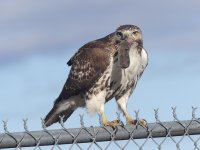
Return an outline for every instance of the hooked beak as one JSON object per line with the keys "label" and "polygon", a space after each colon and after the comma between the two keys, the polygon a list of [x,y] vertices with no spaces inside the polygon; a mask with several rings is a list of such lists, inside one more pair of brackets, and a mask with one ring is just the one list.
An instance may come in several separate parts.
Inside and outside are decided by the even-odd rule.
{"label": "hooked beak", "polygon": [[124,35],[123,33],[121,39],[124,40],[126,40],[128,38],[128,34],[124,33]]}
{"label": "hooked beak", "polygon": [[132,36],[130,36],[126,33],[125,32],[122,36],[122,40],[123,40],[129,43],[129,44],[133,44],[135,42],[135,38]]}

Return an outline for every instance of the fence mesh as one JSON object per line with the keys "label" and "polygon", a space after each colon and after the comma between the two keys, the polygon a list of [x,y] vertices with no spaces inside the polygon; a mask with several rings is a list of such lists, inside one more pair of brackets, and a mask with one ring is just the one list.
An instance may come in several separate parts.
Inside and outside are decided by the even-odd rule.
{"label": "fence mesh", "polygon": [[[24,132],[9,132],[7,122],[3,120],[4,133],[0,133],[0,149],[7,148],[21,149],[25,147],[32,147],[32,149],[81,149],[79,150],[86,149],[120,149],[140,149],[138,150],[146,149],[150,150],[159,149],[157,150],[163,149],[163,145],[169,149],[170,145],[174,145],[174,149],[189,149],[200,150],[199,142],[200,140],[200,119],[195,117],[195,112],[196,108],[192,108],[192,116],[190,120],[179,120],[176,114],[176,108],[172,108],[173,112],[173,116],[174,120],[169,122],[160,122],[158,115],[158,109],[154,110],[155,112],[155,123],[148,123],[146,127],[142,126],[138,124],[134,125],[125,125],[121,122],[116,128],[107,127],[102,125],[98,127],[85,127],[84,125],[83,116],[80,116],[80,128],[75,128],[67,129],[64,125],[61,116],[61,129],[53,130],[49,130],[45,128],[42,119],[43,130],[39,131],[29,131],[27,124],[27,120],[23,120],[24,124]],[[136,118],[138,118],[138,112],[136,112]],[[120,113],[117,118],[120,119]],[[88,144],[81,144],[86,143]]]}

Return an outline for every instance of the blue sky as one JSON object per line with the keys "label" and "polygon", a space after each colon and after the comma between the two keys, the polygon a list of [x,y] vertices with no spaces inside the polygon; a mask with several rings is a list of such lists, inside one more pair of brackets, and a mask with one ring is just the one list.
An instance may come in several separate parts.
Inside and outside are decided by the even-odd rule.
{"label": "blue sky", "polygon": [[[26,0],[2,0],[0,3],[0,103],[0,120],[8,120],[8,126],[11,131],[23,131],[23,125],[22,119],[29,118],[28,125],[30,130],[37,130],[41,129],[40,118],[45,116],[52,107],[54,99],[58,96],[67,77],[70,68],[67,67],[66,63],[79,47],[92,40],[100,38],[112,32],[119,26],[125,24],[134,24],[139,26],[143,30],[144,46],[148,50],[149,58],[149,64],[130,99],[128,107],[129,112],[134,116],[134,111],[139,109],[141,118],[145,118],[148,122],[155,122],[153,109],[159,108],[161,121],[169,121],[173,120],[171,107],[177,106],[177,113],[180,119],[186,120],[191,118],[191,106],[199,107],[200,59],[200,21],[199,17],[200,11],[200,1],[194,0],[175,0],[161,1],[157,0],[147,1],[142,0],[108,1],[104,0],[95,2],[91,0],[81,1],[76,0],[72,1],[60,1],[46,0],[42,1]],[[98,116],[89,117],[84,109],[78,109],[66,123],[66,127],[81,127],[78,122],[80,114],[84,114],[85,126],[98,125]],[[106,111],[110,120],[116,119],[117,106],[113,100],[106,104]],[[50,129],[59,128],[59,125],[53,125]],[[0,133],[4,127],[0,125]]]}

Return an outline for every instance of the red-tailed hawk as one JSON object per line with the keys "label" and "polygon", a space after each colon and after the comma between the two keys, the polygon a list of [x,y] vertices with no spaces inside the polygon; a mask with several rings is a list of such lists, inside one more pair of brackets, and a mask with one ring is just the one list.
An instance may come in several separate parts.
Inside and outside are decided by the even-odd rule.
{"label": "red-tailed hawk", "polygon": [[78,51],[67,63],[71,68],[68,78],[58,98],[55,100],[54,105],[50,112],[47,115],[45,119],[45,126],[49,126],[54,123],[60,121],[60,116],[64,117],[65,122],[75,110],[79,107],[86,107],[88,112],[95,112],[99,113],[100,119],[104,125],[108,125],[112,126],[116,122],[111,122],[107,120],[104,110],[104,104],[113,98],[115,98],[118,105],[120,109],[123,113],[126,118],[126,124],[135,124],[137,120],[133,120],[127,111],[127,102],[144,70],[146,67],[148,62],[148,58],[147,53],[143,47],[143,43],[141,30],[137,26],[133,25],[124,25],[119,27],[116,31],[103,38],[96,40],[90,42],[81,47]]}

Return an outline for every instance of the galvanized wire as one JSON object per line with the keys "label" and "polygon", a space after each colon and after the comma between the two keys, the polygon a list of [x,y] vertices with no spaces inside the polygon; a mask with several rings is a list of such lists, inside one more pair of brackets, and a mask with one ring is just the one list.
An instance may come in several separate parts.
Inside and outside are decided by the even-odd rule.
{"label": "galvanized wire", "polygon": [[[4,133],[0,133],[0,149],[6,148],[10,148],[21,149],[24,147],[34,147],[34,149],[43,149],[43,146],[51,145],[51,149],[62,149],[62,144],[69,144],[69,149],[73,149],[75,147],[79,149],[92,149],[95,147],[98,149],[107,149],[115,145],[119,149],[126,149],[129,145],[133,145],[140,150],[144,149],[145,145],[150,141],[156,146],[158,150],[162,149],[162,145],[168,140],[171,140],[175,146],[177,150],[181,149],[181,145],[186,137],[192,144],[194,150],[200,150],[200,147],[198,146],[200,139],[200,119],[196,117],[195,112],[197,108],[192,107],[192,118],[189,120],[179,120],[176,113],[176,108],[172,108],[173,113],[172,113],[174,120],[167,122],[161,122],[158,115],[158,109],[154,109],[156,122],[152,123],[148,123],[146,128],[139,124],[133,125],[124,125],[120,120],[120,124],[115,128],[108,127],[104,126],[94,127],[85,127],[84,123],[83,116],[80,115],[80,128],[75,128],[67,129],[64,125],[63,121],[63,117],[60,118],[61,129],[53,130],[49,130],[44,126],[43,119],[42,122],[43,130],[39,131],[29,131],[27,123],[27,119],[23,120],[24,124],[24,132],[8,132],[7,121],[3,121]],[[104,142],[108,141],[103,148],[101,144],[99,143]],[[138,143],[138,139],[143,139],[143,143]],[[81,145],[81,143],[88,143],[87,147]],[[125,140],[122,146],[118,141]],[[138,111],[136,111],[136,118],[138,118]],[[180,139],[175,138],[176,136],[180,136]],[[119,120],[120,118],[120,114],[117,114]],[[194,139],[193,135],[198,135]],[[162,139],[158,142],[158,138]]]}

